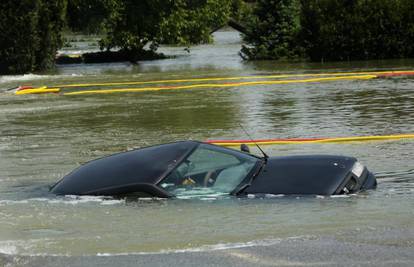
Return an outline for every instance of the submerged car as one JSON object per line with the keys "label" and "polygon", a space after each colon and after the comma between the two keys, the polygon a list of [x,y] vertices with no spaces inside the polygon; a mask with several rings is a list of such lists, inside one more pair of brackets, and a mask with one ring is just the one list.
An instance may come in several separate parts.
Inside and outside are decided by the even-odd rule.
{"label": "submerged car", "polygon": [[376,177],[354,157],[318,155],[269,157],[265,154],[261,157],[250,154],[245,145],[241,151],[196,141],[182,141],[173,143],[163,144],[115,154],[86,163],[64,177],[51,188],[51,192],[60,195],[98,195],[121,196],[154,197],[165,198],[202,193],[207,194],[211,193],[228,194],[238,196],[244,196],[249,194],[320,195],[333,195],[354,193],[376,187]]}

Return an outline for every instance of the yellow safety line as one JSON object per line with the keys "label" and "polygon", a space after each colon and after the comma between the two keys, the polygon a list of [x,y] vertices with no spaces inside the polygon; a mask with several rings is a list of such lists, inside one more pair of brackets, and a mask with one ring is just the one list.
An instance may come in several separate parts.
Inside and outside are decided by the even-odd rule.
{"label": "yellow safety line", "polygon": [[163,87],[154,87],[132,88],[119,88],[113,89],[91,90],[77,91],[73,92],[63,93],[63,95],[71,95],[94,94],[124,93],[131,92],[160,91],[163,90],[180,90],[184,89],[205,88],[214,88],[237,87],[251,85],[263,85],[280,84],[301,83],[322,82],[342,80],[369,79],[373,79],[377,77],[376,75],[360,75],[356,76],[344,76],[336,77],[318,78],[298,80],[259,81],[245,82],[233,83],[211,84],[200,84],[190,85]]}
{"label": "yellow safety line", "polygon": [[[351,137],[329,138],[325,138],[317,140],[309,140],[303,141],[287,140],[277,141],[279,140],[271,141],[272,140],[262,141],[258,140],[254,143],[261,145],[273,145],[296,144],[303,144],[326,143],[334,143],[357,142],[380,141],[391,140],[414,139],[414,134],[401,134],[399,135],[394,135],[372,136],[363,136]],[[213,144],[229,147],[239,146],[244,143],[245,144],[255,144],[252,142],[227,142],[223,140],[219,142],[213,142]]]}
{"label": "yellow safety line", "polygon": [[374,75],[392,73],[397,73],[414,72],[414,70],[406,70],[404,71],[383,71],[361,72],[347,72],[325,73],[321,73],[293,74],[272,75],[250,76],[223,77],[201,78],[179,79],[163,80],[145,81],[141,81],[106,83],[89,83],[73,84],[69,84],[52,86],[49,88],[64,88],[83,87],[106,86],[131,85],[145,84],[160,83],[171,83],[194,82],[219,81],[230,80],[256,79],[286,78],[301,77],[311,77],[334,76],[342,76],[349,75],[353,76],[358,75]]}

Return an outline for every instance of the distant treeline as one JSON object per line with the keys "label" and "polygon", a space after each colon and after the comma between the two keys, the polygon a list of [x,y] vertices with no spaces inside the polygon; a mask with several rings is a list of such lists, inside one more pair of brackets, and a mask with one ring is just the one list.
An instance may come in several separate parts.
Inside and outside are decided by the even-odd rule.
{"label": "distant treeline", "polygon": [[245,28],[243,38],[245,42],[240,53],[244,59],[305,59],[313,61],[370,59],[414,57],[414,0],[217,0],[20,0],[0,0],[0,74],[21,73],[51,69],[54,65],[56,52],[63,44],[62,32],[66,30],[91,34],[100,33],[103,37],[100,44],[102,50],[118,50],[124,55],[128,55],[130,61],[134,62],[156,51],[160,44],[177,44],[184,45],[210,42],[212,31],[227,24],[228,20],[237,21]]}
{"label": "distant treeline", "polygon": [[196,44],[210,41],[211,31],[226,24],[230,17],[236,17],[243,0],[52,0],[0,0],[0,74],[24,73],[49,69],[53,67],[57,49],[63,45],[62,31],[67,30],[85,33],[99,33],[104,36],[100,42],[101,49],[107,51],[111,49],[119,50],[122,55],[129,55],[130,61],[134,62],[156,51],[160,43],[189,44]]}
{"label": "distant treeline", "polygon": [[308,59],[312,61],[353,60],[380,59],[414,57],[414,0],[276,0],[272,1],[266,0],[259,0],[256,4],[252,15],[247,21],[247,33],[244,38],[247,44],[242,49],[242,56],[249,59]]}

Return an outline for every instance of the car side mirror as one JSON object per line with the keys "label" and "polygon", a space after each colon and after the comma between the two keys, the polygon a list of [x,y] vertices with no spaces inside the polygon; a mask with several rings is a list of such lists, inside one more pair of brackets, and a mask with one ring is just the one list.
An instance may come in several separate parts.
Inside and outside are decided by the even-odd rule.
{"label": "car side mirror", "polygon": [[250,153],[250,151],[249,147],[245,144],[241,144],[240,146],[240,150],[243,152]]}

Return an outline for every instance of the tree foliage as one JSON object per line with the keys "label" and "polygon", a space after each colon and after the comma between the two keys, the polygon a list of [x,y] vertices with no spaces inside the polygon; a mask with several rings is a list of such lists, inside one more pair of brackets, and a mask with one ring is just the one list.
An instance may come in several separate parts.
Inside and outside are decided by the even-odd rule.
{"label": "tree foliage", "polygon": [[313,61],[338,60],[355,60],[397,58],[414,56],[414,1],[409,0],[264,0],[259,0],[254,8],[253,15],[248,24],[248,31],[244,39],[248,45],[242,48],[242,55],[250,59],[273,59],[303,57],[308,58]]}
{"label": "tree foliage", "polygon": [[241,53],[242,57],[250,59],[270,59],[293,58],[298,54],[296,42],[296,37],[299,30],[299,22],[298,18],[299,10],[297,0],[259,0],[254,7],[252,14],[247,20],[246,27],[246,33],[243,38],[246,44],[242,48]]}
{"label": "tree foliage", "polygon": [[107,19],[106,26],[107,36],[101,41],[101,47],[109,49],[116,47],[126,50],[138,53],[150,44],[150,50],[156,50],[159,43],[188,44],[200,43],[209,41],[211,30],[217,27],[225,24],[231,12],[231,5],[233,1],[229,0],[111,0],[110,5],[111,13]]}
{"label": "tree foliage", "polygon": [[210,42],[211,32],[214,29],[219,28],[226,24],[232,11],[232,0],[195,0],[189,1],[183,0],[179,0],[172,3],[169,15],[162,19],[159,38],[160,43],[177,44],[191,44],[206,43]]}
{"label": "tree foliage", "polygon": [[342,1],[326,0],[322,1],[314,0],[302,0],[301,24],[302,28],[301,41],[310,59],[314,61],[335,60],[378,59],[408,57],[413,57],[413,39],[412,30],[414,26],[414,5],[412,0],[354,0]]}
{"label": "tree foliage", "polygon": [[[154,41],[160,30],[160,23],[163,17],[168,16],[168,9],[169,9],[165,0],[116,0],[108,2],[111,12],[107,19],[105,27],[107,34],[105,38],[101,40],[101,47],[108,50],[112,48],[119,48],[136,53],[143,51],[145,46],[150,42]],[[155,50],[156,46],[152,46],[152,49]]]}
{"label": "tree foliage", "polygon": [[45,1],[37,0],[23,0],[19,1],[9,0],[2,0],[0,3],[0,73],[4,74],[21,73],[29,72],[37,70],[43,70],[51,68],[54,64],[54,60],[56,51],[62,44],[61,31],[64,24],[64,17],[66,6],[66,0]]}
{"label": "tree foliage", "polygon": [[81,32],[87,34],[97,34],[103,32],[103,25],[110,12],[109,8],[111,3],[107,0],[68,0],[66,19],[68,28],[75,32]]}
{"label": "tree foliage", "polygon": [[135,61],[143,55],[147,57],[154,53],[160,43],[189,44],[196,44],[210,41],[210,34],[212,30],[224,25],[231,14],[237,13],[242,0],[56,0],[52,1],[42,0],[1,0],[0,5],[0,73],[21,73],[52,68],[57,49],[62,45],[61,33],[66,19],[68,28],[75,32],[94,33],[100,32],[104,34],[104,38],[100,42],[102,50],[119,49],[121,54],[128,57],[131,61]]}
{"label": "tree foliage", "polygon": [[[107,50],[114,49],[118,50],[132,61],[136,61],[144,54],[147,58],[154,54],[160,43],[179,44],[196,44],[210,41],[211,32],[227,23],[230,18],[244,22],[246,29],[241,55],[249,59],[288,59],[305,57],[313,61],[398,58],[405,57],[414,57],[414,1],[410,0],[259,0],[255,1],[239,0],[52,0],[1,0],[0,5],[0,73],[22,73],[52,68],[57,50],[62,44],[62,30],[66,21],[69,29],[89,33],[104,32],[104,37],[101,41],[101,48]],[[254,9],[249,12],[249,6]]]}

